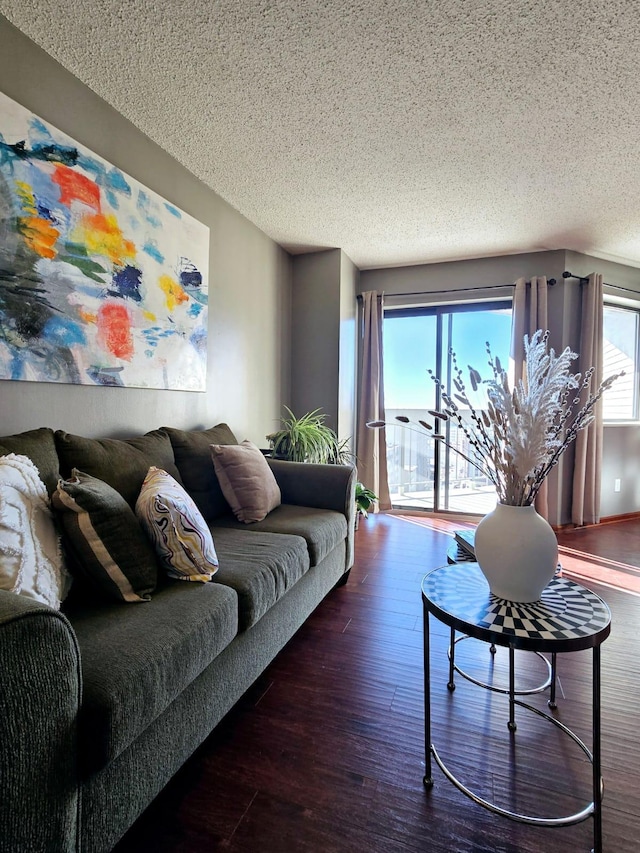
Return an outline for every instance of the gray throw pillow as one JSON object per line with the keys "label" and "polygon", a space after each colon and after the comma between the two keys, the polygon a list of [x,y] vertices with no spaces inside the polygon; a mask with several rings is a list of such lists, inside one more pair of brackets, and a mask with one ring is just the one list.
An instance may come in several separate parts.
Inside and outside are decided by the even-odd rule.
{"label": "gray throw pillow", "polygon": [[64,544],[71,556],[70,570],[80,574],[89,585],[109,599],[126,602],[148,601],[157,584],[157,563],[153,546],[142,529],[133,511],[121,495],[108,484],[74,468],[71,478],[65,481],[60,480],[51,501],[61,517]]}

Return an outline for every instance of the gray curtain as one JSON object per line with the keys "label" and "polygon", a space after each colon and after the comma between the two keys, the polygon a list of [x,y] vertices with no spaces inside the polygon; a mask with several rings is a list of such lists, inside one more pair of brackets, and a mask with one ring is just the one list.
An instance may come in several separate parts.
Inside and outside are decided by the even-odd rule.
{"label": "gray curtain", "polygon": [[[514,364],[514,381],[518,381],[524,378],[524,335],[532,336],[539,329],[545,332],[548,328],[548,286],[546,276],[532,277],[529,285],[523,277],[516,280],[513,298],[511,353]],[[535,506],[538,513],[546,519],[548,518],[548,486],[546,480],[539,491],[535,501]]]}
{"label": "gray curtain", "polygon": [[382,332],[383,314],[383,296],[375,291],[368,291],[362,294],[362,369],[360,398],[358,410],[357,442],[356,448],[358,479],[378,496],[378,502],[374,511],[391,509],[388,483],[385,434],[385,429],[370,429],[366,427],[367,422],[385,419],[384,401]]}
{"label": "gray curtain", "polygon": [[[594,411],[595,419],[589,427],[579,432],[575,442],[575,456],[572,499],[572,521],[576,525],[594,524],[600,522],[600,506],[603,428],[602,399],[596,405]],[[588,283],[581,285],[581,331],[579,351],[578,370],[583,373],[592,366],[595,368],[591,381],[591,391],[597,390],[603,378],[603,280],[602,275],[593,273],[588,278]]]}

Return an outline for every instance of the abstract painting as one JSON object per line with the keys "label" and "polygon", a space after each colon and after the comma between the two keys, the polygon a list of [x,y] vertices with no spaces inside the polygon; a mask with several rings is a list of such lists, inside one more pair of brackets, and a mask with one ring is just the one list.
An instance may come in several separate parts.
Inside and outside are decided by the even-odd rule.
{"label": "abstract painting", "polygon": [[209,229],[0,92],[0,379],[197,391],[205,391],[206,378]]}

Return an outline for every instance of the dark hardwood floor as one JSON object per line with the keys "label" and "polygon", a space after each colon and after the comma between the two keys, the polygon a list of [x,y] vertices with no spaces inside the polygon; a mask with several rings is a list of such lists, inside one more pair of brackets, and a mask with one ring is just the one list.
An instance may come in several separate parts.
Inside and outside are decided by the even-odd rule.
{"label": "dark hardwood floor", "polygon": [[[444,529],[431,529],[387,514],[369,518],[356,533],[356,561],[348,584],[332,592],[253,687],[177,775],[118,845],[118,853],[153,851],[160,853],[257,853],[425,853],[568,853],[591,850],[592,818],[572,827],[544,828],[515,823],[487,812],[455,789],[435,766],[435,787],[428,793],[422,783],[424,766],[421,579],[428,570],[446,562],[446,550],[451,541]],[[552,726],[532,714],[518,713],[515,737],[508,733],[506,698],[459,679],[453,695],[446,690],[447,630],[432,619],[433,739],[452,769],[471,787],[511,809],[554,816],[576,811],[590,800],[590,765],[577,747]],[[604,853],[637,853],[640,849],[640,712],[640,596],[591,581],[583,581],[606,600],[612,611],[612,633],[602,647],[602,704],[604,798]],[[559,657],[558,717],[590,744],[591,654],[580,652]],[[595,532],[575,533],[570,539],[611,560],[640,563],[640,522],[624,528],[621,546],[610,524]],[[470,639],[458,644],[457,660],[466,670],[481,677],[491,666],[487,646]],[[544,676],[544,665],[535,655],[516,653],[518,686],[532,686]],[[505,678],[505,656],[499,648],[493,675]],[[546,696],[537,694],[530,703],[546,710]]]}

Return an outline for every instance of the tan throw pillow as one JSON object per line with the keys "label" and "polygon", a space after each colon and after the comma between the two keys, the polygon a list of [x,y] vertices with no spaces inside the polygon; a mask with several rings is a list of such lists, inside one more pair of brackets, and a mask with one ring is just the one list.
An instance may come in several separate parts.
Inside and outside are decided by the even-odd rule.
{"label": "tan throw pillow", "polygon": [[238,445],[211,445],[211,452],[215,471],[224,496],[238,519],[245,523],[261,521],[267,514],[282,503],[280,489],[270,468],[259,448],[250,441],[246,440]]}

